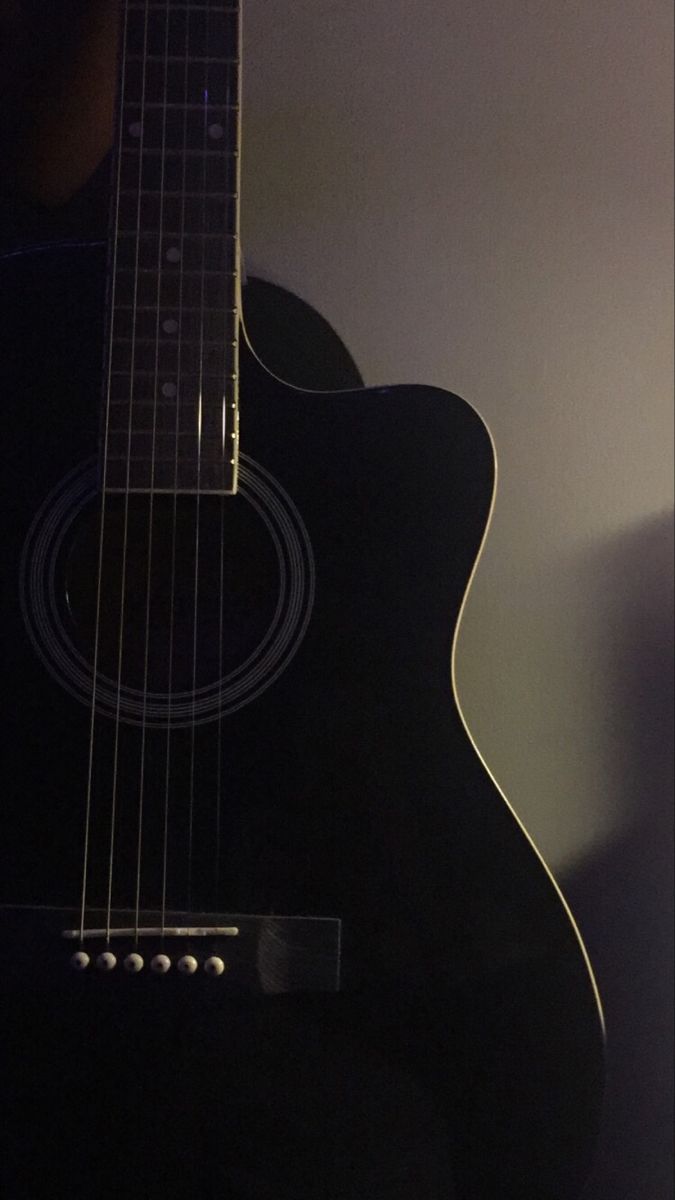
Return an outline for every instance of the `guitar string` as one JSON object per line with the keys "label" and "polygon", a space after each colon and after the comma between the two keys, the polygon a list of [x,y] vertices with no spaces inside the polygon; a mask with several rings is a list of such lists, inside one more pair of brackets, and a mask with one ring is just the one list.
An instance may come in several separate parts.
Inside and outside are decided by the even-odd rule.
{"label": "guitar string", "polygon": [[183,81],[184,95],[182,133],[182,182],[180,197],[177,321],[176,380],[177,385],[174,433],[174,468],[171,510],[171,549],[169,626],[166,739],[165,755],[163,852],[162,861],[161,927],[163,939],[165,934],[167,897],[169,817],[172,777],[171,768],[174,743],[172,724],[172,704],[175,657],[175,626],[179,456],[179,441],[182,401],[183,296],[184,282],[183,260],[185,240],[187,145],[188,81],[188,35],[186,22]]}
{"label": "guitar string", "polygon": [[[162,122],[160,164],[158,228],[157,237],[157,275],[155,329],[155,360],[154,364],[150,488],[148,502],[147,563],[146,569],[145,636],[143,671],[143,692],[138,797],[135,909],[135,943],[138,943],[140,919],[143,831],[145,804],[147,736],[147,713],[150,655],[150,623],[154,543],[155,483],[160,350],[159,346],[160,312],[162,289],[164,191],[166,150],[166,124],[167,118],[166,97],[168,82],[168,69],[169,2],[167,8],[164,35],[164,66]],[[144,125],[145,112],[141,112],[141,120]],[[146,0],[146,13],[150,1]]]}
{"label": "guitar string", "polygon": [[[192,720],[190,728],[190,753],[187,905],[190,911],[192,903],[196,766],[197,746],[196,696],[198,672],[200,553],[201,491],[204,367],[205,274],[206,230],[207,218],[206,195],[207,189],[206,166],[207,135],[209,104],[209,81],[208,66],[205,62],[204,69],[202,140],[202,199],[201,212],[202,224],[201,257],[199,344],[197,466],[197,486],[195,506],[195,536],[192,667]],[[206,14],[206,43],[208,47],[210,31],[209,9]]]}
{"label": "guitar string", "polygon": [[[83,861],[80,903],[80,942],[83,943],[86,917],[95,755],[96,697],[100,642],[103,564],[106,520],[106,493],[108,474],[108,455],[112,378],[112,354],[114,323],[114,309],[116,292],[122,157],[121,148],[122,110],[120,105],[116,131],[116,176],[114,197],[109,224],[108,298],[109,326],[108,330],[106,395],[102,453],[103,457],[101,488],[101,504],[96,596],[96,608],[92,670],[92,692],[85,806]],[[126,48],[128,17],[128,8],[125,2],[123,16],[119,57],[119,95],[123,97],[126,84]]]}
{"label": "guitar string", "polygon": [[[225,511],[226,497],[222,495],[219,499],[220,518],[219,525],[219,572],[218,665],[219,676],[218,695],[218,714],[216,740],[216,754],[214,854],[214,908],[218,909],[218,902],[220,882],[222,793],[222,759],[223,737],[222,694],[223,689],[224,657],[224,565]],[[227,461],[224,455],[223,460],[225,466]]]}
{"label": "guitar string", "polygon": [[[224,722],[222,707],[224,669],[224,577],[226,496],[220,496],[219,565],[218,688],[218,709],[216,750],[214,889],[214,906],[218,907],[220,888],[223,781],[223,744]],[[227,378],[237,371],[236,340],[238,333],[238,312],[233,323],[232,338],[228,329],[234,304],[226,304],[227,311],[223,333],[225,344],[225,365],[221,417],[223,470],[227,469],[229,456],[228,447],[228,409]],[[232,187],[232,163],[236,169],[237,139],[236,134],[233,148],[230,143],[230,130],[232,103],[231,73],[228,68],[225,94],[224,137],[225,190],[227,195],[238,191],[235,169],[235,183]],[[229,244],[233,234],[227,229],[228,251],[224,256],[227,271],[234,269],[235,277],[227,275],[235,300],[238,285],[237,256],[238,252],[237,205],[235,200],[234,253],[230,264]],[[241,68],[241,22],[240,7],[238,3],[235,7],[237,36],[235,51],[238,93]],[[233,442],[232,460],[237,451]],[[234,380],[232,391],[234,399],[236,384]],[[228,360],[232,365],[232,371],[227,370]],[[234,462],[232,462],[232,478],[234,479]],[[233,432],[237,424],[233,420]]]}
{"label": "guitar string", "polygon": [[[134,273],[132,308],[132,328],[129,387],[129,410],[127,436],[126,477],[124,493],[123,540],[121,561],[120,608],[117,660],[117,696],[116,701],[111,800],[106,917],[106,942],[110,941],[111,920],[119,773],[122,677],[124,650],[124,618],[126,599],[131,455],[134,402],[134,383],[138,294],[141,194],[144,127],[142,119],[139,134],[139,151]],[[143,115],[145,103],[148,20],[148,0],[145,1],[143,40],[143,65],[140,108]],[[125,16],[125,33],[128,28],[128,20]],[[125,5],[125,13],[128,13],[128,0]]]}
{"label": "guitar string", "polygon": [[[218,617],[218,715],[216,736],[215,791],[215,813],[214,832],[215,852],[213,901],[214,909],[218,910],[219,870],[221,830],[222,748],[222,718],[221,709],[223,662],[224,602],[223,598],[224,576],[224,521],[225,497],[221,495],[218,499],[219,515],[219,560],[218,583],[219,608]],[[223,397],[221,416],[223,471],[226,469],[225,449],[226,443],[226,409]],[[225,109],[223,118],[225,149],[226,156],[229,134],[227,115],[229,102],[229,76],[225,94]],[[227,170],[226,166],[224,186],[226,193],[228,189]],[[223,255],[222,260],[227,268],[227,255]],[[225,356],[227,356],[227,341],[225,341]],[[227,156],[223,161],[227,165]]]}

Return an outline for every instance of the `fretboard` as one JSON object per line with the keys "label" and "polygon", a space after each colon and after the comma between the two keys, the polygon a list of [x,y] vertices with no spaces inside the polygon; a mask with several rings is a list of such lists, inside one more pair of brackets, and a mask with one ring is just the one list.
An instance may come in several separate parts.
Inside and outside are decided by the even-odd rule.
{"label": "fretboard", "polygon": [[122,6],[119,105],[110,232],[108,373],[103,457],[105,490],[116,492],[236,492],[238,432],[240,57],[240,4],[129,0]]}

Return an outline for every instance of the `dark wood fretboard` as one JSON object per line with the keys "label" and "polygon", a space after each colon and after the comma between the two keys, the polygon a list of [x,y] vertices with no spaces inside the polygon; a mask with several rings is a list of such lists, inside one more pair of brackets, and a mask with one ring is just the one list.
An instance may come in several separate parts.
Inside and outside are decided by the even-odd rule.
{"label": "dark wood fretboard", "polygon": [[106,491],[236,492],[238,445],[238,371],[240,80],[240,16],[238,4],[129,1],[122,5],[122,49],[120,58],[119,109],[110,233],[108,366],[104,447],[104,479]]}

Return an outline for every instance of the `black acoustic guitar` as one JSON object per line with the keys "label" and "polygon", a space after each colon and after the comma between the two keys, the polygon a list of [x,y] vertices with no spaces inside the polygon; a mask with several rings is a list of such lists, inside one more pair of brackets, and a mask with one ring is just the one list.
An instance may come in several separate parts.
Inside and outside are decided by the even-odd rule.
{"label": "black acoustic guitar", "polygon": [[492,508],[494,451],[483,421],[463,399],[435,388],[403,386],[324,393],[293,388],[267,370],[250,345],[242,319],[239,237],[240,19],[237,5],[127,2],[123,15],[119,116],[106,276],[55,257],[48,272],[5,265],[7,368],[2,630],[5,644],[4,756],[2,1194],[10,1200],[128,1196],[324,1200],[562,1200],[580,1195],[596,1136],[602,1077],[602,1028],[595,986],[582,943],[558,889],[471,743],[453,686],[454,635]]}

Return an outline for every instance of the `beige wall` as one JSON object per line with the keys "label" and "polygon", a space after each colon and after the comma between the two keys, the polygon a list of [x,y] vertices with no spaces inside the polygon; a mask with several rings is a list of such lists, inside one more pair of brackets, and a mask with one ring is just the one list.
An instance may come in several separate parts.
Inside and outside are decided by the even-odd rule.
{"label": "beige wall", "polygon": [[554,867],[570,867],[630,826],[633,816],[615,774],[622,768],[605,623],[622,620],[616,576],[591,581],[593,549],[638,530],[672,507],[669,5],[665,0],[474,0],[460,5],[452,0],[248,0],[245,10],[244,243],[247,269],[290,287],[319,308],[341,333],[369,383],[430,382],[457,391],[477,407],[494,433],[501,478],[494,523],[466,613],[459,647],[458,676],[463,705],[482,753]]}
{"label": "beige wall", "polygon": [[458,391],[484,414],[498,446],[500,481],[494,523],[466,611],[459,644],[458,677],[463,707],[483,755],[567,890],[592,954],[608,1014],[610,1075],[605,1128],[591,1200],[666,1200],[669,1195],[671,934],[669,924],[671,812],[672,496],[671,6],[669,0],[301,0],[246,0],[243,243],[248,269],[296,291],[325,314],[345,340],[369,384],[425,381]]}

